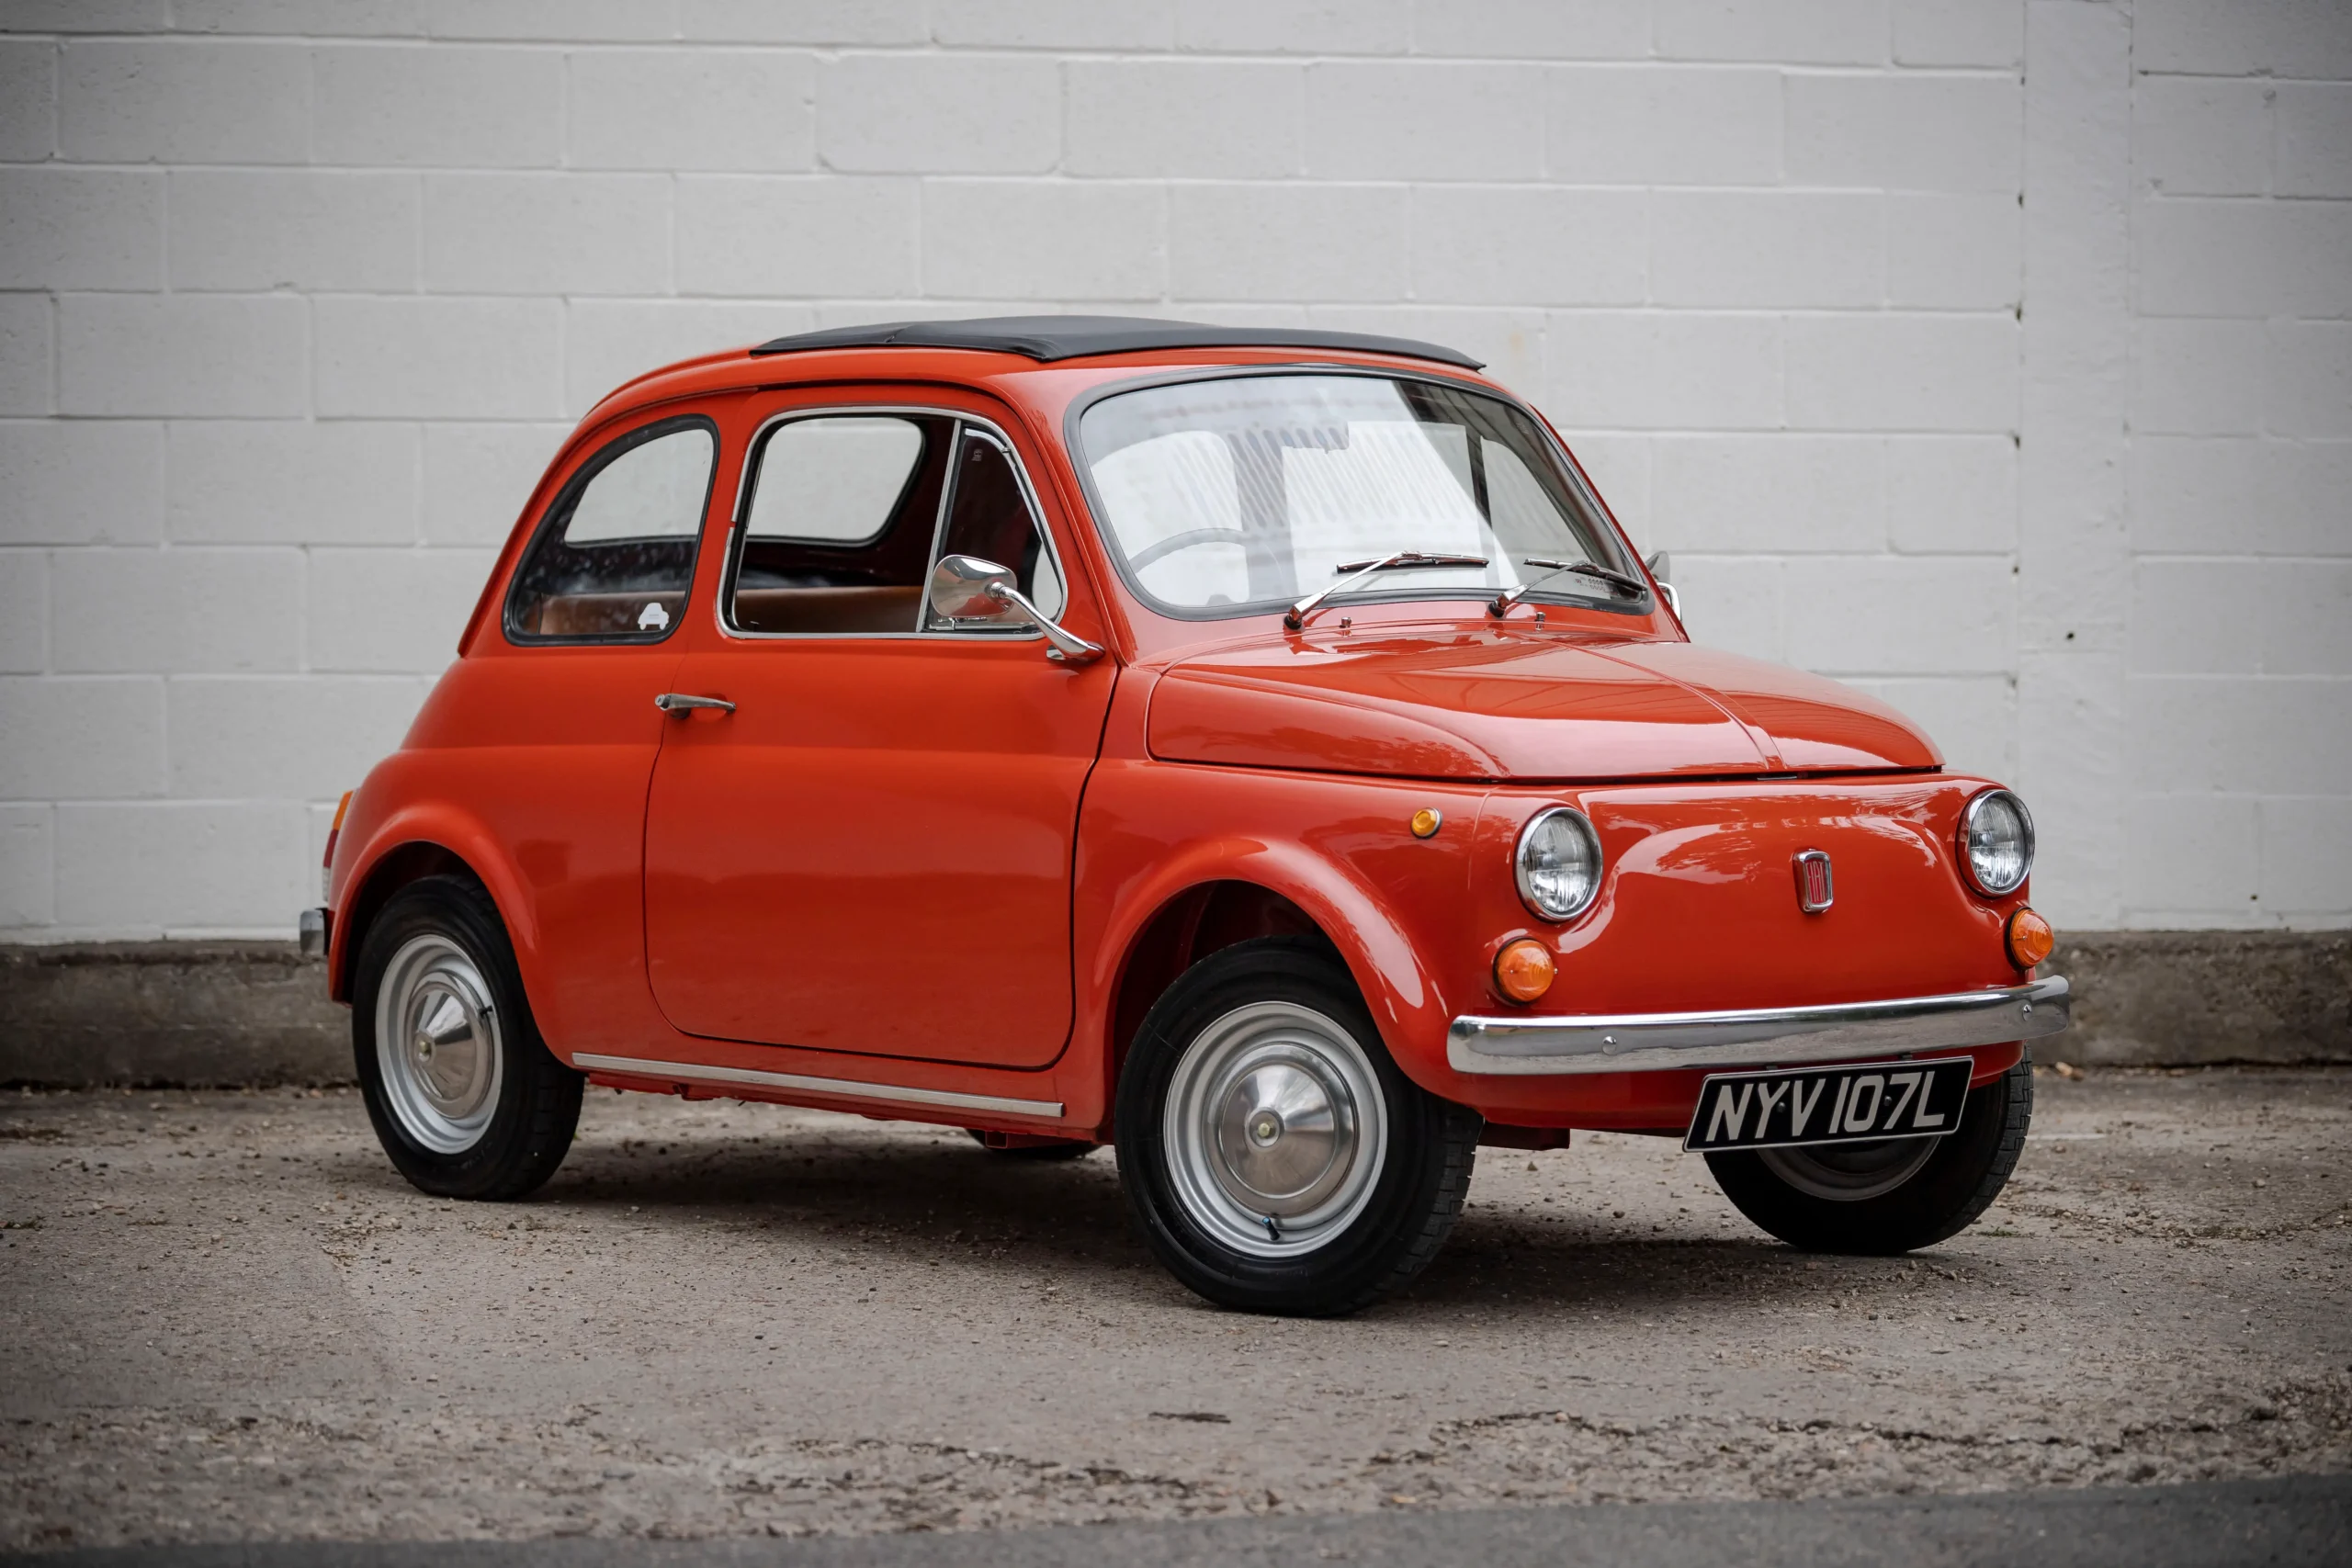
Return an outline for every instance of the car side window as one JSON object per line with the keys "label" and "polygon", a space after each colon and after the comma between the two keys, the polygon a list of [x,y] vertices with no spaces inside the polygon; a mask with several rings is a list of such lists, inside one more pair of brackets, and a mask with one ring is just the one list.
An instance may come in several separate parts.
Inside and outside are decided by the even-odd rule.
{"label": "car side window", "polygon": [[[1059,619],[1067,597],[1061,578],[1028,501],[1010,451],[996,436],[967,425],[962,434],[949,505],[938,555],[972,555],[1012,570],[1018,588],[1050,619]],[[991,630],[1028,633],[1027,626],[960,622],[928,610],[925,629],[959,631]]]}
{"label": "car side window", "polygon": [[728,624],[736,630],[774,635],[870,635],[914,633],[956,423],[951,417],[893,413],[868,415],[816,415],[778,424],[766,431],[754,451],[728,594]]}
{"label": "car side window", "polygon": [[693,417],[662,421],[623,435],[603,449],[569,481],[548,511],[514,577],[506,604],[505,624],[510,639],[527,642],[655,642],[668,636],[684,611],[715,467],[718,434],[707,419]]}
{"label": "car side window", "polygon": [[1048,615],[1057,615],[1066,597],[1011,456],[1000,439],[951,415],[893,412],[817,414],[781,423],[765,431],[755,449],[727,593],[728,625],[736,631],[784,636],[906,635],[926,630],[1027,633],[1027,627],[952,623],[929,612],[924,589],[933,562],[946,552],[981,556],[1014,570],[1020,585]]}

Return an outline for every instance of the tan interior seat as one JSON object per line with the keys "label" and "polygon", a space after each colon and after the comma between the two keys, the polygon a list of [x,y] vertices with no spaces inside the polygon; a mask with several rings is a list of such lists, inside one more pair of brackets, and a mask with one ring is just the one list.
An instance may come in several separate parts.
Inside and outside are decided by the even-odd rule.
{"label": "tan interior seat", "polygon": [[744,630],[800,635],[909,633],[918,630],[916,619],[922,592],[919,585],[739,589],[734,599],[736,623]]}
{"label": "tan interior seat", "polygon": [[[540,636],[563,637],[605,636],[661,631],[673,625],[682,609],[684,594],[637,592],[594,592],[560,595],[541,600],[526,611],[519,623],[522,631]],[[659,604],[662,615],[648,623],[645,615],[648,606]]]}

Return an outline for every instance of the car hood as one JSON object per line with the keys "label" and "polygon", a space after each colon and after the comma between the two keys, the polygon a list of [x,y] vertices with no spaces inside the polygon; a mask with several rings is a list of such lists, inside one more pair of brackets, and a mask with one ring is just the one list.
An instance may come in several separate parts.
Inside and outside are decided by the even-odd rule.
{"label": "car hood", "polygon": [[1942,760],[1928,737],[1888,705],[1826,679],[1686,643],[1584,640],[1500,626],[1275,638],[1222,648],[1175,662],[1154,687],[1148,740],[1152,755],[1171,761],[1412,777],[1555,781],[1935,768]]}

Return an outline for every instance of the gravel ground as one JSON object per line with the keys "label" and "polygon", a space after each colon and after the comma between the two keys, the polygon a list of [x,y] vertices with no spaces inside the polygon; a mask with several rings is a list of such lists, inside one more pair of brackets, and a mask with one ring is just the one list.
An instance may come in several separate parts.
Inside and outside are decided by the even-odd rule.
{"label": "gravel ground", "polygon": [[349,1092],[11,1094],[0,1099],[1,1549],[170,1540],[854,1533],[1199,1517],[1635,1500],[1781,1498],[2132,1483],[2352,1470],[2352,1070],[2042,1075],[2033,1142],[2005,1199],[1970,1233],[1907,1260],[1804,1258],[1753,1231],[1670,1142],[1597,1134],[1551,1154],[1482,1150],[1470,1205],[1450,1247],[1411,1294],[1336,1323],[1254,1319],[1207,1308],[1161,1274],[1126,1227],[1111,1153],[1049,1165],[989,1156],[955,1133],[764,1107],[593,1094],[572,1156],[548,1189],[516,1206],[458,1205],[417,1195],[390,1170]]}

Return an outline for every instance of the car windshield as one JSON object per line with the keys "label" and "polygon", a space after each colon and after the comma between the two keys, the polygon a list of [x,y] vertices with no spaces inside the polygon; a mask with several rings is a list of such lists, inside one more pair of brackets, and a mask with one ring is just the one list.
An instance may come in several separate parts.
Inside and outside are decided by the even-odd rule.
{"label": "car windshield", "polygon": [[1159,607],[1182,616],[1217,616],[1284,607],[1371,562],[1408,550],[1432,558],[1424,567],[1402,561],[1346,593],[1348,600],[1484,596],[1542,581],[1531,596],[1635,604],[1647,598],[1560,567],[1582,561],[1618,573],[1633,573],[1610,527],[1531,416],[1508,401],[1456,386],[1416,379],[1328,373],[1249,376],[1182,381],[1112,395],[1091,404],[1079,420],[1080,456],[1107,537],[1133,585]]}

